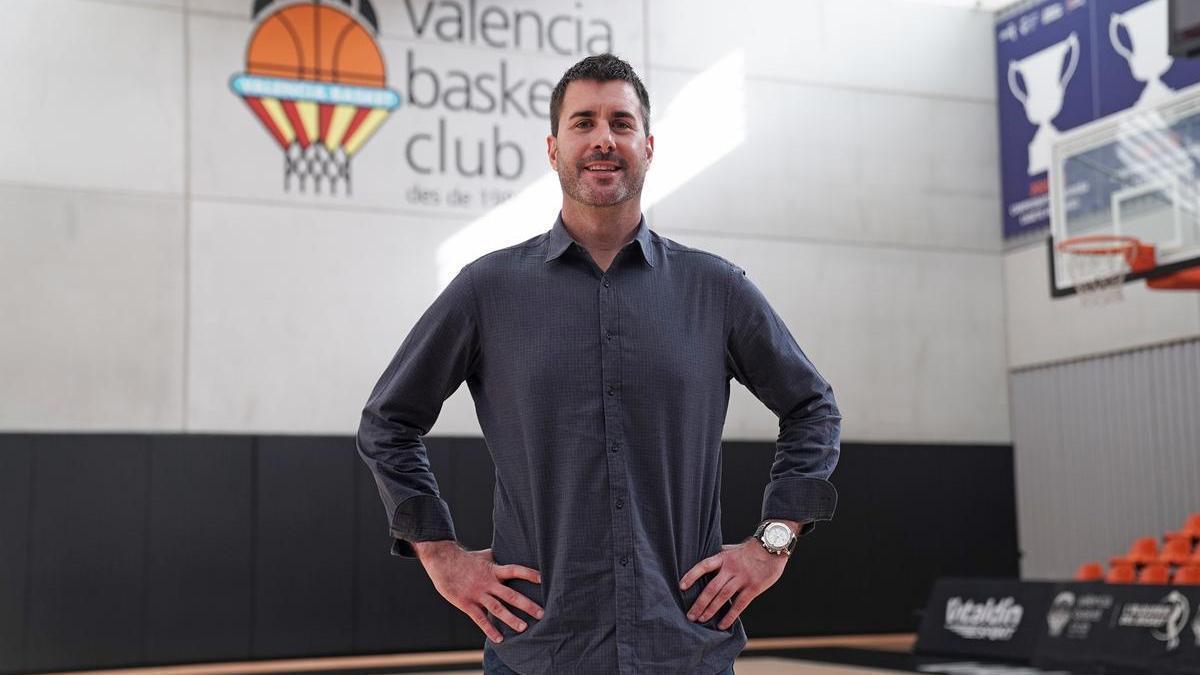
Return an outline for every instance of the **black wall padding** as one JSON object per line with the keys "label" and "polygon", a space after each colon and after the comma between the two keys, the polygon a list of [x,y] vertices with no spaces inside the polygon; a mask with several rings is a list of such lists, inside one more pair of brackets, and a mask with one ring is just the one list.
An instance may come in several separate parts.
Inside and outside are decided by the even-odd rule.
{"label": "black wall padding", "polygon": [[251,655],[254,522],[249,516],[253,511],[253,439],[243,437],[156,437],[149,458],[149,486],[147,596],[145,611],[146,648],[140,660],[155,663],[240,658]]}
{"label": "black wall padding", "polygon": [[[473,623],[439,597],[418,562],[390,557],[385,514],[370,475],[357,456],[351,437],[70,434],[0,434],[0,673],[287,657],[480,648],[484,639]],[[802,540],[782,579],[749,608],[743,619],[751,637],[912,631],[935,578],[946,576],[1016,577],[1018,571],[1012,448],[1008,446],[895,445],[846,443],[834,481],[841,495],[836,518]],[[493,472],[487,446],[479,438],[427,438],[430,461],[453,512],[460,539],[473,550],[490,546]],[[768,442],[726,442],[723,454],[722,514],[726,542],[735,543],[753,533],[775,448]]]}
{"label": "black wall padding", "polygon": [[[387,535],[385,510],[379,498],[374,480],[365,466],[356,472],[356,520],[358,524],[355,550],[357,583],[356,596],[357,602],[355,644],[355,653],[373,654],[395,652],[452,649],[456,643],[451,639],[453,620],[451,608],[436,591],[418,562],[401,560],[390,555],[390,542]],[[454,443],[451,439],[427,438],[425,442],[429,452],[432,470],[440,477],[443,490],[451,484],[448,451]],[[459,519],[471,517],[468,512]],[[490,518],[490,506],[485,515]]]}
{"label": "black wall padding", "polygon": [[256,441],[255,495],[257,502],[252,515],[255,526],[254,565],[253,656],[257,658],[344,653],[352,652],[355,614],[355,474],[359,467],[352,439],[307,438],[263,438]]}
{"label": "black wall padding", "polygon": [[24,650],[28,669],[63,670],[76,666],[117,666],[142,653],[146,633],[147,557],[149,508],[148,479],[151,438],[147,436],[95,436],[87,437],[39,437],[32,439],[31,452],[33,462],[28,560]]}
{"label": "black wall padding", "polygon": [[[850,634],[915,631],[929,591],[940,576],[1016,578],[1019,574],[1012,446],[893,445],[845,443],[839,465],[832,478],[840,493],[836,516],[800,541],[782,579],[749,608],[744,618],[748,634],[755,637]],[[758,508],[752,496],[760,493],[772,460],[770,444],[726,442],[724,454],[723,524],[726,542],[738,541],[747,535],[745,522],[757,523]]]}
{"label": "black wall padding", "polygon": [[0,435],[0,670],[19,671],[24,668],[24,647],[26,635],[26,601],[28,590],[28,562],[30,547],[30,507],[32,483],[32,437],[16,435]]}

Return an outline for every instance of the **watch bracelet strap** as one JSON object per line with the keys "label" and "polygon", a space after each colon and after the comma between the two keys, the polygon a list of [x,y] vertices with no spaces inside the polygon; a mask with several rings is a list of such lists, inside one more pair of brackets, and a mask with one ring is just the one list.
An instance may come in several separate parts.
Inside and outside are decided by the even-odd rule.
{"label": "watch bracelet strap", "polygon": [[[772,519],[766,519],[760,523],[753,536],[762,546],[766,547],[762,540],[762,536],[768,524],[772,522],[779,522]],[[783,552],[790,556],[794,550],[798,542],[798,536],[788,527],[791,537],[788,544]]]}

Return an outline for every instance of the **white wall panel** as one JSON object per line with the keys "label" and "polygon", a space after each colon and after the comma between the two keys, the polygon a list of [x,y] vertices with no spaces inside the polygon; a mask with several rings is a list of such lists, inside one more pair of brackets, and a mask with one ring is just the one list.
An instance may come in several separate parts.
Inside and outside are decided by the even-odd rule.
{"label": "white wall panel", "polygon": [[[199,197],[237,198],[291,205],[307,204],[400,209],[453,217],[481,214],[487,210],[480,197],[481,190],[518,192],[549,172],[545,140],[549,132],[549,119],[532,113],[528,101],[533,80],[546,80],[549,89],[578,58],[497,51],[436,42],[389,38],[380,39],[390,87],[400,92],[402,103],[351,160],[353,198],[316,194],[311,185],[303,192],[294,178],[289,190],[284,189],[284,153],[244,101],[230,90],[229,78],[245,70],[245,50],[254,25],[248,20],[224,15],[194,14],[190,19],[193,192]],[[443,104],[427,105],[433,87],[427,71],[434,72],[444,93],[452,71],[493,77],[488,85],[498,100],[501,62],[515,103],[493,114],[448,112]],[[429,207],[409,196],[410,187],[439,190],[443,195],[456,188],[473,197],[472,203],[462,208]],[[629,29],[615,37],[632,51],[634,67],[640,67],[640,31]],[[460,146],[464,167],[474,170],[482,155],[483,177],[464,175],[455,167]],[[515,150],[508,146],[520,148],[522,173],[514,179],[496,174],[497,154],[506,175],[518,171]],[[417,71],[415,92],[408,85],[409,68]],[[475,105],[487,105],[477,88],[474,94]],[[408,163],[410,154],[420,166],[420,170]],[[414,96],[421,98],[421,106],[412,103]]]}
{"label": "white wall panel", "polygon": [[993,17],[990,12],[966,11],[934,4],[869,0],[773,0],[748,4],[707,2],[702,6],[689,0],[668,0],[648,2],[648,39],[650,66],[694,71],[703,69],[731,50],[745,50],[748,74],[769,78],[834,84],[840,87],[863,88],[985,100],[995,100]]}
{"label": "white wall panel", "polygon": [[[567,3],[556,0],[534,0],[481,2],[477,0],[372,0],[378,19],[381,38],[401,40],[410,45],[452,45],[505,55],[514,52],[560,58],[556,50],[571,50],[605,34],[606,30],[597,23],[606,22],[615,38],[613,47],[622,58],[642,60],[643,26],[643,0],[577,0]],[[253,0],[189,0],[189,9],[194,13],[217,14],[249,22]],[[504,18],[493,12],[486,17],[491,25],[506,24],[510,29],[492,29],[487,35],[496,46],[486,41],[479,26],[483,12],[489,7],[501,8]],[[457,39],[459,11],[463,18],[461,39]],[[549,42],[546,31],[553,28],[554,43]],[[537,40],[540,25],[542,38]]]}
{"label": "white wall panel", "polygon": [[[435,270],[426,253],[458,226],[367,214],[351,219],[336,213],[318,217],[301,210],[199,203],[195,211],[190,429],[342,433],[352,428],[367,393],[392,353],[436,293]],[[952,258],[896,251],[689,236],[679,238],[746,265],[818,366],[834,383],[847,417],[845,436],[850,440],[966,442],[1004,442],[1008,438],[998,266],[969,253]],[[777,431],[775,418],[743,390],[735,392],[726,432],[732,438],[773,438]],[[464,387],[448,401],[433,434],[479,433],[472,402]],[[970,306],[973,312],[949,314],[945,306]]]}
{"label": "white wall panel", "polygon": [[[987,254],[928,252],[681,234],[676,236],[666,227],[660,232],[685,244],[714,252],[745,268],[749,277],[760,287],[807,354],[833,386],[844,416],[844,440],[894,442],[1009,442],[1007,388],[1004,372],[1003,318],[999,259]],[[738,395],[732,399],[726,429],[727,438],[774,439],[779,431],[774,416],[737,384]]]}
{"label": "white wall panel", "polygon": [[[383,214],[196,201],[193,206],[191,349],[188,430],[201,431],[347,434],[357,429],[358,416],[374,384],[407,333],[438,293],[436,266],[431,252],[461,225],[444,221],[407,219]],[[465,386],[434,427],[437,434],[479,435],[480,431]]]}
{"label": "white wall panel", "polygon": [[1041,242],[1007,252],[1004,261],[1008,324],[1009,367],[1015,368],[1128,349],[1183,338],[1200,335],[1200,294],[1184,291],[1151,291],[1140,281],[1123,286],[1124,301],[1100,306],[1084,306],[1078,297],[1052,298],[1050,292],[1048,257],[1045,242]]}
{"label": "white wall panel", "polygon": [[156,9],[183,10],[187,0],[83,0],[83,1],[114,4],[123,4],[133,6],[138,6]]}
{"label": "white wall panel", "polygon": [[993,45],[994,19],[992,13],[919,2],[897,2],[889,0],[824,0],[823,21],[831,79],[882,89],[898,89],[947,96],[994,100],[996,95]]}
{"label": "white wall panel", "polygon": [[8,93],[6,105],[0,106],[0,181],[88,188],[180,193],[183,188],[184,106],[183,14],[149,7],[75,0],[40,0],[36,2],[5,2],[0,32],[0,89]]}
{"label": "white wall panel", "polygon": [[0,428],[7,431],[118,430],[177,430],[182,425],[183,283],[183,211],[181,199],[133,197],[0,186],[0,341]]}
{"label": "white wall panel", "polygon": [[[952,194],[968,194],[992,199],[997,208],[999,201],[999,149],[997,111],[993,103],[937,100],[933,107],[931,123],[912,129],[921,134],[928,134],[926,140],[930,145],[929,152],[932,159],[932,190],[943,190]],[[899,128],[892,131],[898,135],[911,133],[911,129]],[[890,123],[879,118],[879,128],[887,129]],[[989,222],[988,233],[996,231]]]}
{"label": "white wall panel", "polygon": [[[1000,235],[995,116],[992,104],[844,90],[750,79],[744,83],[745,140],[654,207],[655,218],[661,225],[742,235],[770,235],[824,239],[832,241],[913,245],[1000,252]],[[672,103],[681,91],[692,85],[694,74],[654,70],[652,74],[658,121],[664,124],[656,139],[657,166],[652,167],[649,182],[666,179],[666,163],[672,154],[693,154],[695,145],[726,142],[724,135],[734,133],[725,119],[675,137],[671,132]],[[686,115],[702,115],[704,111],[681,111]],[[712,91],[712,97],[737,94]]]}

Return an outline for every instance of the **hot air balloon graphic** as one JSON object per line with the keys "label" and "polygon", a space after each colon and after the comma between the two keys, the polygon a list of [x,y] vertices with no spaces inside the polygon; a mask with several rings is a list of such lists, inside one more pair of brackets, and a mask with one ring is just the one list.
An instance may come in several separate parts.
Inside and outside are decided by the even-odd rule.
{"label": "hot air balloon graphic", "polygon": [[241,97],[284,151],[284,187],[288,190],[294,177],[303,192],[310,178],[317,193],[325,183],[334,195],[341,185],[349,195],[351,186],[350,161],[400,103],[400,94],[387,87],[385,62],[375,38],[379,25],[370,0],[302,0],[297,2],[256,0],[252,16],[262,17],[248,43],[245,72],[232,76],[229,86]]}

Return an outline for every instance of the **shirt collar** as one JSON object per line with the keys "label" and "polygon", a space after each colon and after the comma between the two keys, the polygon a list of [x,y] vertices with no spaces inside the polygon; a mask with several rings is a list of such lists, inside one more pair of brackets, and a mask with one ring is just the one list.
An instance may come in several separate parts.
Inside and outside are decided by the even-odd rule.
{"label": "shirt collar", "polygon": [[[560,211],[552,229],[547,234],[545,263],[560,257],[572,244],[577,244],[564,225]],[[633,240],[637,242],[645,260],[651,267],[655,267],[656,257],[650,232],[643,215],[640,221]]]}

